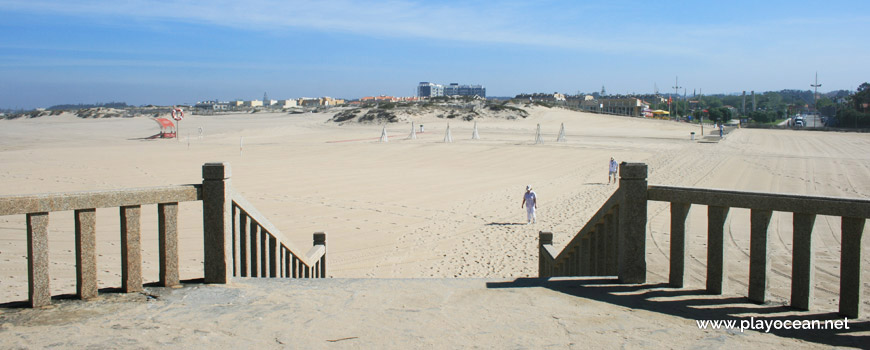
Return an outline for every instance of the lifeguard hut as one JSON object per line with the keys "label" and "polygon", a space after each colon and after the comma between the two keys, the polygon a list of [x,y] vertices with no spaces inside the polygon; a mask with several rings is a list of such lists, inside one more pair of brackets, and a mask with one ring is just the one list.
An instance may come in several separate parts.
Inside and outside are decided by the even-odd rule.
{"label": "lifeguard hut", "polygon": [[160,128],[160,132],[150,138],[175,138],[177,134],[177,128],[173,122],[166,118],[153,118],[159,124]]}

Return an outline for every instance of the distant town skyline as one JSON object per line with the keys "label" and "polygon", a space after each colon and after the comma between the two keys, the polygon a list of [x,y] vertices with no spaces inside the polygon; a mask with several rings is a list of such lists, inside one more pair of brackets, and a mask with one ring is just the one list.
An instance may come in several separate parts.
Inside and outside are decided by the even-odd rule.
{"label": "distant town skyline", "polygon": [[870,46],[866,45],[870,6],[867,1],[802,1],[662,2],[622,1],[602,3],[579,3],[571,1],[505,2],[461,1],[427,2],[403,0],[365,2],[341,1],[143,1],[104,1],[0,0],[0,108],[35,108],[61,104],[94,103],[117,101],[132,104],[191,104],[201,100],[250,100],[262,97],[264,91],[274,98],[325,96],[350,99],[376,95],[413,96],[420,81],[463,82],[485,85],[489,96],[510,96],[533,92],[593,93],[605,86],[609,94],[652,93],[656,85],[661,93],[674,92],[675,76],[690,96],[697,89],[709,94],[811,89],[817,71],[821,91],[852,90],[870,78]]}

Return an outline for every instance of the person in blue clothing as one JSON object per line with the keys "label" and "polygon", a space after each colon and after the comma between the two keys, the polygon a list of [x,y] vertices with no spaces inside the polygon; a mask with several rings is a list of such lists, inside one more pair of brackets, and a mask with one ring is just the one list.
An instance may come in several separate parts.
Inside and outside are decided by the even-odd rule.
{"label": "person in blue clothing", "polygon": [[536,215],[535,213],[537,205],[537,200],[535,192],[532,189],[531,185],[528,185],[525,192],[523,202],[520,207],[525,207],[527,212],[527,225],[529,224],[536,223]]}
{"label": "person in blue clothing", "polygon": [[609,164],[609,169],[608,184],[610,184],[612,178],[614,185],[617,181],[617,179],[618,165],[614,158],[611,158]]}

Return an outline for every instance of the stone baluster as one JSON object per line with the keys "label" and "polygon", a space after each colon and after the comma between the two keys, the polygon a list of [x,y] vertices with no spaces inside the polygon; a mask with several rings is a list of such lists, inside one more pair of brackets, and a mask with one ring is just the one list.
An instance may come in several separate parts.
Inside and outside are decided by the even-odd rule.
{"label": "stone baluster", "polygon": [[273,278],[278,277],[279,257],[279,252],[276,238],[270,234],[269,237],[269,277]]}
{"label": "stone baluster", "polygon": [[258,227],[259,247],[260,259],[259,263],[260,269],[259,277],[269,277],[268,264],[269,259],[268,238],[270,235],[267,230],[266,232],[261,225]]}
{"label": "stone baluster", "polygon": [[239,275],[242,277],[248,277],[250,270],[250,250],[251,252],[250,243],[251,241],[249,236],[248,225],[248,217],[246,213],[239,208],[239,212],[240,212],[238,224],[239,230]]}
{"label": "stone baluster", "polygon": [[140,215],[141,209],[139,205],[120,207],[121,241],[122,281],[122,290],[126,293],[138,292],[143,291],[141,269],[142,271],[141,250],[141,234]]}
{"label": "stone baluster", "polygon": [[686,219],[691,205],[688,203],[678,203],[672,202],[670,205],[670,214],[671,218],[670,225],[670,263],[669,286],[676,288],[682,288],[684,284],[685,258],[686,236]]}
{"label": "stone baluster", "polygon": [[82,209],[74,211],[75,219],[75,241],[76,263],[77,294],[80,298],[85,300],[94,298],[98,296],[96,253],[96,242],[95,225],[96,209]]}
{"label": "stone baluster", "polygon": [[764,210],[752,209],[750,215],[751,226],[750,237],[750,251],[749,288],[748,297],[750,301],[757,303],[765,303],[767,294],[767,269],[769,258],[767,250],[768,228],[772,213],[770,210]]}
{"label": "stone baluster", "polygon": [[812,231],[816,216],[815,214],[793,213],[793,246],[792,267],[791,306],[797,309],[804,310],[809,310],[812,303],[813,293],[813,277],[814,273],[813,260],[814,250],[812,242]]}
{"label": "stone baluster", "polygon": [[41,307],[49,305],[51,302],[49,284],[49,263],[48,232],[49,214],[46,212],[28,213],[26,216],[27,228],[29,291],[29,300],[32,307]]}
{"label": "stone baluster", "polygon": [[607,254],[606,246],[607,240],[607,235],[604,229],[604,224],[605,223],[601,222],[595,225],[595,230],[597,237],[596,246],[595,248],[597,252],[596,254],[595,273],[596,276],[601,276],[605,275],[606,264]]}
{"label": "stone baluster", "polygon": [[724,260],[725,253],[724,236],[724,225],[730,209],[726,207],[708,206],[707,271],[706,288],[707,292],[714,294],[722,294],[725,287],[725,282],[726,266]]}
{"label": "stone baluster", "polygon": [[250,264],[251,270],[250,277],[260,277],[260,260],[259,256],[261,255],[260,242],[259,235],[263,234],[259,229],[259,225],[252,219],[249,224],[250,246]]}
{"label": "stone baluster", "polygon": [[862,237],[865,224],[865,218],[859,218],[843,217],[841,225],[841,264],[839,313],[845,317],[856,318],[860,317],[861,297],[861,253]]}
{"label": "stone baluster", "polygon": [[591,265],[592,261],[591,256],[591,239],[588,234],[581,238],[580,253],[580,265],[581,271],[580,276],[591,276]]}
{"label": "stone baluster", "polygon": [[605,274],[609,276],[613,276],[617,274],[617,248],[618,236],[617,225],[615,221],[617,216],[616,213],[611,213],[604,216],[605,231],[608,238],[607,241],[607,258]]}
{"label": "stone baluster", "polygon": [[161,286],[168,287],[172,287],[180,284],[179,267],[177,221],[178,203],[162,203],[158,205],[158,230],[159,252],[159,280]]}

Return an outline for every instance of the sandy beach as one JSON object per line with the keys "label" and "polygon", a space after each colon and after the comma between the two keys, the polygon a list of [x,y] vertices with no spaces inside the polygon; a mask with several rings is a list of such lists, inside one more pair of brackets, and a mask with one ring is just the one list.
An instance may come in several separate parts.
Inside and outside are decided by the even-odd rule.
{"label": "sandy beach", "polygon": [[[591,114],[533,106],[529,118],[517,120],[486,119],[477,121],[481,140],[471,140],[473,122],[449,121],[454,143],[442,143],[448,120],[423,115],[413,121],[426,127],[416,140],[407,140],[411,124],[388,124],[389,143],[377,142],[383,125],[337,125],[326,122],[334,113],[263,113],[208,116],[188,115],[180,124],[180,140],[144,140],[159,130],[150,118],[81,119],[70,115],[0,121],[0,195],[144,187],[201,182],[201,165],[215,160],[231,163],[233,186],[300,247],[310,247],[312,232],[327,231],[331,277],[419,278],[436,277],[514,278],[537,275],[537,231],[553,231],[555,246],[562,247],[617,187],[606,182],[608,160],[648,163],[650,184],[864,198],[870,197],[870,134],[750,129],[739,129],[717,144],[690,142],[690,132],[700,133],[699,127],[683,123]],[[24,215],[0,217],[0,303],[28,299]],[[836,311],[839,285],[839,218],[820,217],[815,221],[816,257],[815,311]],[[53,213],[50,218],[51,284],[52,295],[76,293],[72,212]],[[727,294],[745,295],[748,278],[749,210],[733,209],[726,224]],[[788,302],[791,270],[791,214],[775,213],[771,222],[770,243],[772,273],[768,275],[772,302]],[[98,268],[100,288],[120,285],[120,255],[117,208],[97,209]],[[180,206],[179,230],[182,280],[202,277],[201,204],[185,203]],[[669,214],[666,203],[650,203],[647,249],[648,283],[667,281]],[[706,207],[692,207],[688,225],[687,288],[703,287],[706,255]],[[143,271],[146,282],[158,280],[156,207],[142,208]],[[525,225],[525,212],[520,206],[525,186],[531,184],[539,197],[538,224]],[[562,122],[567,129],[567,143],[554,142]],[[545,144],[534,145],[536,124],[541,124]],[[864,281],[863,310],[870,310],[870,289]],[[870,265],[870,254],[863,254],[864,272]],[[866,227],[863,251],[870,249]]]}

